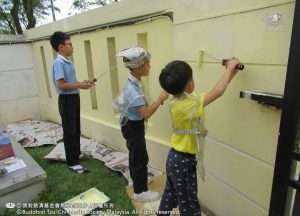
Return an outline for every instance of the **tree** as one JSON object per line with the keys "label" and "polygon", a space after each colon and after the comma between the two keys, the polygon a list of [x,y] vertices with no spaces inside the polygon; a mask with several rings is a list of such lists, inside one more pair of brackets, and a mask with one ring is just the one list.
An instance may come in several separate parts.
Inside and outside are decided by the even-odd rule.
{"label": "tree", "polygon": [[9,34],[9,33],[14,34],[16,34],[15,27],[15,26],[12,19],[11,20],[11,16],[9,12],[7,12],[7,9],[8,7],[6,2],[1,2],[0,7],[0,33]]}
{"label": "tree", "polygon": [[79,9],[77,10],[85,11],[89,9],[90,7],[97,6],[103,6],[111,3],[121,1],[119,0],[74,0],[73,3],[74,10],[75,9]]}
{"label": "tree", "polygon": [[48,11],[50,7],[49,0],[0,0],[0,33],[9,34],[22,34],[24,28],[28,29],[36,27],[37,20],[42,19],[49,15]]}
{"label": "tree", "polygon": [[[56,7],[51,7],[56,0],[0,0],[0,34],[22,34],[24,29],[29,29],[35,27],[38,21],[44,20],[47,15],[48,17],[51,11],[54,18],[55,16],[54,11],[60,11],[60,9]],[[73,5],[74,9],[78,9],[82,11],[87,10],[91,7],[96,6],[103,6],[110,3],[119,1],[121,0],[73,0]]]}

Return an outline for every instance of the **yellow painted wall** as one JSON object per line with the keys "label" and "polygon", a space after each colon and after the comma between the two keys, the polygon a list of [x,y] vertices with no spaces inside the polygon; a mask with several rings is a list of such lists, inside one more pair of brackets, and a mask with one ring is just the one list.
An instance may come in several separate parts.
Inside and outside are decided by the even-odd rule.
{"label": "yellow painted wall", "polygon": [[[146,43],[149,51],[152,55],[150,64],[151,66],[150,75],[148,79],[150,91],[150,95],[156,98],[162,89],[158,85],[158,76],[160,71],[164,64],[172,59],[173,50],[172,41],[172,23],[169,17],[157,17],[153,21],[131,26],[118,27],[112,29],[77,35],[71,37],[74,49],[73,59],[77,73],[77,80],[84,80],[88,79],[84,42],[90,40],[93,63],[94,78],[116,66],[117,68],[119,90],[122,89],[127,80],[129,72],[124,66],[121,59],[117,59],[117,65],[109,65],[108,57],[107,42],[107,38],[114,38],[117,52],[127,47],[138,44],[138,35],[142,33],[148,34]],[[60,121],[57,109],[57,97],[52,84],[52,76],[51,72],[54,59],[48,39],[47,41],[37,42],[33,44],[33,52],[37,70],[42,72],[37,74],[39,82],[41,104],[45,118],[58,122]],[[98,109],[92,109],[91,102],[90,91],[81,90],[81,115],[84,120],[91,121],[98,124],[104,125],[107,127],[117,129],[119,134],[118,115],[114,113],[112,106],[112,99],[113,99],[110,73],[100,78],[95,87],[97,97]],[[161,121],[168,122],[168,112],[166,106],[162,112],[158,111],[156,115],[151,120],[151,124],[148,124],[147,135],[154,138],[158,137],[167,141],[169,137],[170,128],[162,131],[160,127]],[[47,71],[50,81],[52,98],[49,98],[45,86],[46,81],[44,75],[41,63],[41,58],[40,47],[44,47],[47,65]],[[82,127],[82,131],[87,135],[103,139],[108,135],[102,133],[99,137],[99,131]],[[123,142],[122,138],[116,143],[112,144],[119,148],[118,145]]]}
{"label": "yellow painted wall", "polygon": [[[236,56],[247,66],[230,84],[225,94],[217,101],[206,108],[206,126],[209,131],[206,141],[205,161],[207,170],[207,179],[204,183],[199,179],[199,197],[202,203],[219,216],[261,216],[268,214],[281,110],[273,107],[260,105],[253,101],[239,98],[240,90],[257,90],[283,94],[294,7],[294,1],[282,0],[256,0],[252,1],[238,0],[221,1],[217,0],[154,1],[138,0],[123,0],[121,2],[80,15],[80,23],[77,16],[42,27],[27,31],[27,38],[32,40],[51,35],[55,30],[75,31],[89,26],[85,19],[92,20],[92,25],[121,20],[171,9],[173,13],[174,20],[164,17],[160,17],[151,21],[80,34],[72,36],[74,48],[73,58],[78,80],[88,79],[85,42],[89,40],[93,62],[92,68],[96,77],[110,68],[107,42],[107,38],[114,38],[116,51],[121,50],[131,45],[145,45],[152,55],[150,76],[147,81],[150,93],[155,98],[159,93],[158,75],[162,67],[172,59],[181,59],[186,61],[193,67],[196,91],[206,92],[211,89],[222,75],[224,68],[210,57],[220,58]],[[98,109],[92,110],[90,91],[81,90],[82,130],[84,135],[95,138],[114,148],[126,151],[125,143],[118,126],[118,119],[111,106],[112,90],[121,89],[126,81],[128,73],[120,59],[117,60],[118,87],[110,85],[112,76],[106,74],[95,86]],[[171,132],[167,107],[163,106],[151,119],[147,129],[147,143],[151,166],[164,170]],[[51,68],[53,61],[53,54],[48,39],[33,43],[33,53],[37,77],[43,117],[58,122],[60,121],[57,109],[57,97],[51,84],[51,99],[48,95],[41,57],[41,46],[43,46],[48,75],[51,83]],[[285,22],[273,27],[266,19],[266,15],[277,13],[285,15]],[[204,49],[203,64],[199,67],[199,49]],[[147,42],[137,36],[142,33],[147,38]]]}
{"label": "yellow painted wall", "polygon": [[[240,90],[257,90],[275,93],[283,94],[285,80],[294,5],[293,1],[250,1],[234,0],[223,3],[217,0],[211,1],[191,1],[178,2],[174,7],[174,24],[175,58],[185,59],[194,68],[194,75],[198,91],[206,91],[212,88],[224,70],[219,64],[213,63],[215,58],[220,58],[236,56],[247,66],[232,82],[224,96],[214,103],[206,108],[206,125],[209,131],[206,141],[206,150],[205,161],[208,173],[208,178],[204,184],[200,182],[199,195],[204,203],[218,215],[267,215],[270,199],[274,165],[281,111],[273,107],[259,105],[253,101],[239,98]],[[282,24],[275,27],[271,26],[265,19],[267,14],[280,13],[288,17]],[[203,61],[207,62],[198,67],[199,50],[204,49]]]}

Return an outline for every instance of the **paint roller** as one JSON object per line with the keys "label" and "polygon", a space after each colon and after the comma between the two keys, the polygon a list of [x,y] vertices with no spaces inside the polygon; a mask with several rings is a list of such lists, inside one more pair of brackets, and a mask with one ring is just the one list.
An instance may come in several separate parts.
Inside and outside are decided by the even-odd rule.
{"label": "paint roller", "polygon": [[[219,63],[219,61],[222,65],[223,66],[227,65],[225,64],[231,59],[220,59],[213,56],[207,53],[205,53],[205,55],[209,58],[213,60],[214,60],[218,61],[215,63]],[[204,59],[203,61],[204,54],[204,50],[202,49],[200,49],[198,63],[198,64],[201,68],[202,63],[205,63]],[[245,68],[244,64],[237,64],[235,69],[242,70]]]}
{"label": "paint roller", "polygon": [[[237,64],[235,68],[239,70],[243,70],[244,69],[244,65],[242,64]],[[226,64],[230,59],[222,59],[222,66],[225,66]]]}
{"label": "paint roller", "polygon": [[97,80],[99,79],[103,76],[107,74],[112,70],[116,68],[117,66],[116,65],[110,68],[106,71],[102,73],[97,77],[91,80],[91,82],[95,83],[95,82],[99,81]]}

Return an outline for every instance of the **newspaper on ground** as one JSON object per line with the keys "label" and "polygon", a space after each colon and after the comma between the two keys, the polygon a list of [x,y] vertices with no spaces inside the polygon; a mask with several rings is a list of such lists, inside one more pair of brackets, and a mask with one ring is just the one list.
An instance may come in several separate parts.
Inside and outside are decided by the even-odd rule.
{"label": "newspaper on ground", "polygon": [[94,139],[90,139],[82,137],[80,139],[80,144],[81,148],[80,146],[81,151],[84,155],[91,156],[92,156],[93,152],[94,152],[98,149],[99,145],[101,145],[98,141]]}
{"label": "newspaper on ground", "polygon": [[[125,172],[127,171],[129,166],[128,165],[128,158],[127,154],[118,152],[113,152],[116,157],[112,160],[105,162],[105,165],[113,170],[118,171]],[[121,154],[118,154],[119,153]]]}
{"label": "newspaper on ground", "polygon": [[98,144],[100,145],[98,145],[96,150],[92,153],[93,158],[97,159],[101,161],[105,162],[104,160],[105,156],[107,156],[109,154],[114,151],[114,150],[100,143]]}
{"label": "newspaper on ground", "polygon": [[153,177],[151,176],[156,176],[164,174],[163,173],[163,172],[148,166],[148,176]]}
{"label": "newspaper on ground", "polygon": [[[112,170],[121,172],[124,177],[128,180],[130,176],[129,170],[128,153],[125,153],[114,150],[102,144],[94,139],[88,139],[81,137],[81,153],[82,151],[81,157],[90,156],[95,159],[99,160],[105,163],[106,166]],[[43,158],[53,160],[65,161],[66,159],[65,155],[65,151],[63,142],[61,142],[47,155]],[[152,177],[153,176],[161,175],[164,173],[160,171],[148,166],[148,176]]]}
{"label": "newspaper on ground", "polygon": [[63,138],[63,134],[62,127],[59,125],[55,123],[30,120],[23,120],[25,121],[20,121],[13,124],[8,125],[6,129],[11,135],[15,137],[17,141],[23,145],[23,147],[35,147],[44,145],[48,144],[57,145],[58,141],[62,140]]}
{"label": "newspaper on ground", "polygon": [[[63,132],[61,126],[55,123],[50,122],[36,121],[30,119],[17,122],[13,124],[8,125],[6,129],[9,133],[15,137],[17,141],[21,143],[25,147],[36,147],[48,144],[52,144],[56,145],[54,149],[47,155],[43,158],[50,160],[66,161],[65,151],[63,142],[60,141],[63,139]],[[98,141],[94,139],[89,139],[81,136],[80,140],[81,158],[88,156],[101,161],[104,162],[107,167],[115,171],[121,172],[124,177],[128,180],[130,176],[129,171],[128,153],[119,152],[104,145]],[[148,174],[151,178],[151,176],[162,175],[162,172],[152,168],[148,166]]]}
{"label": "newspaper on ground", "polygon": [[[45,159],[61,161],[66,161],[66,157],[65,153],[64,142],[59,142],[51,152],[45,156],[44,157]],[[92,142],[88,139],[84,137],[80,137],[80,143],[81,153],[80,158],[91,155],[92,151],[96,148]]]}
{"label": "newspaper on ground", "polygon": [[45,159],[61,161],[66,161],[65,151],[64,144],[65,143],[61,142],[60,143],[55,146],[55,147],[48,155],[44,156]]}

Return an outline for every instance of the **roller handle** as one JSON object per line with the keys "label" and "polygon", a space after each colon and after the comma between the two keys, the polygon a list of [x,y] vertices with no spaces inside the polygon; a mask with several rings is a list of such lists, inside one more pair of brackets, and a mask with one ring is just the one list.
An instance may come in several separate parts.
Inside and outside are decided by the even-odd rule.
{"label": "roller handle", "polygon": [[[244,68],[244,65],[242,64],[237,64],[236,67],[236,69],[241,70],[245,69]],[[222,61],[222,65],[225,66],[226,62],[230,60],[231,59],[223,59]]]}
{"label": "roller handle", "polygon": [[94,84],[98,81],[97,80],[96,78],[93,79],[88,81],[89,83]]}

